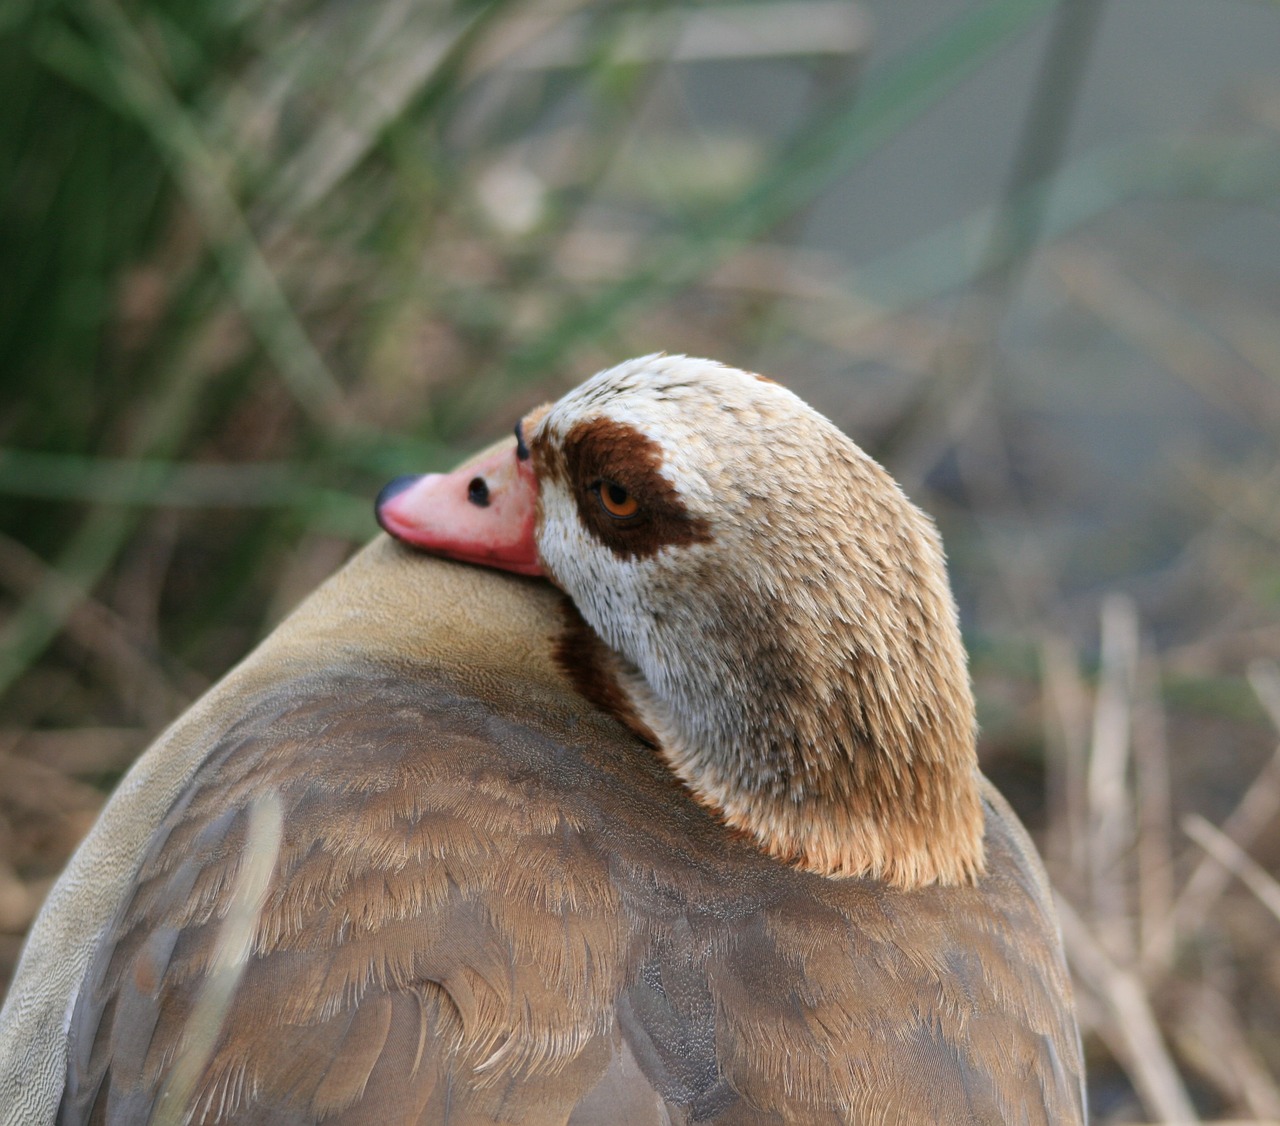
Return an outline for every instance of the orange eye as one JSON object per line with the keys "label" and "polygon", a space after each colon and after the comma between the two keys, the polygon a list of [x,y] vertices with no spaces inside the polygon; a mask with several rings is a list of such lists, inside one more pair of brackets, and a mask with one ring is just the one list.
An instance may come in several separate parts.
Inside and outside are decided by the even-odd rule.
{"label": "orange eye", "polygon": [[638,512],[639,506],[638,501],[623,487],[613,482],[605,480],[598,483],[595,488],[602,508],[613,518],[621,520],[631,518]]}

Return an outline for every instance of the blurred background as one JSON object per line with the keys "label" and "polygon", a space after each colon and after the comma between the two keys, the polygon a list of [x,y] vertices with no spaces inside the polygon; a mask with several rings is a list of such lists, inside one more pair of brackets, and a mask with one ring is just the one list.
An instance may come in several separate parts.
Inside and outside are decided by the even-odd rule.
{"label": "blurred background", "polygon": [[981,703],[983,763],[1038,837],[1056,883],[1085,1033],[1095,1120],[1103,1123],[1280,1120],[1280,461],[1280,11],[1276,0],[774,0],[648,3],[540,0],[7,0],[0,21],[0,988],[44,893],[118,778],[154,735],[375,531],[370,499],[389,476],[444,467],[599,368],[653,350],[702,354],[771,374],[813,402],[889,468],[943,527]]}

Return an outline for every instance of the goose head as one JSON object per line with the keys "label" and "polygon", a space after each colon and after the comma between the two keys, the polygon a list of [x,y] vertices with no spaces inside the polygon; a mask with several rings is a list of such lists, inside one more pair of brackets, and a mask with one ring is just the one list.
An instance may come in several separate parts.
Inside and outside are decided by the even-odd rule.
{"label": "goose head", "polygon": [[706,360],[655,354],[608,369],[516,424],[517,441],[456,473],[393,481],[378,499],[381,525],[404,542],[447,557],[545,577],[561,589],[606,648],[596,657],[625,702],[624,711],[700,803],[783,862],[832,878],[866,877],[904,888],[973,882],[983,871],[983,817],[975,750],[974,703],[937,530],[883,469],[825,418],[776,382]]}

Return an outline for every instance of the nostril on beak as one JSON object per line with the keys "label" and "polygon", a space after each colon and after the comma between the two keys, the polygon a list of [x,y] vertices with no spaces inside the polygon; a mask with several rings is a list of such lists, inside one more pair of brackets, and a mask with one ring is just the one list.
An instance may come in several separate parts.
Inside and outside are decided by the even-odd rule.
{"label": "nostril on beak", "polygon": [[477,476],[468,483],[468,501],[478,507],[487,507],[490,502],[490,494],[486,481],[481,477]]}

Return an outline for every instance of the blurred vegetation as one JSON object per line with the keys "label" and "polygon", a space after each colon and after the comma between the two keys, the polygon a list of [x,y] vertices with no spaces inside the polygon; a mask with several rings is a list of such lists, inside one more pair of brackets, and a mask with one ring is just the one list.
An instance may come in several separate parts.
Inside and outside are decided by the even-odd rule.
{"label": "blurred vegetation", "polygon": [[[1072,146],[1073,116],[1099,74],[1106,5],[1026,0],[868,7],[901,44],[882,48],[868,8],[818,0],[726,4],[445,0],[11,0],[0,14],[0,373],[0,946],[1,984],[40,899],[116,779],[155,733],[374,531],[369,500],[388,476],[443,467],[598,368],[655,349],[708,355],[779,376],[847,427],[941,520],[964,609],[984,721],[983,760],[1040,837],[1059,889],[1086,1031],[1099,1122],[1280,1117],[1279,778],[1279,586],[1280,274],[1250,260],[1279,245],[1280,85],[1274,76],[1220,75],[1227,98],[1193,127]],[[996,183],[967,214],[921,215],[913,238],[871,255],[843,239],[861,224],[852,187],[975,89],[1014,78],[999,98],[1021,121],[995,149]],[[1280,7],[1238,0],[1231,8],[1280,47]],[[965,126],[979,145],[991,126],[976,116]]]}

